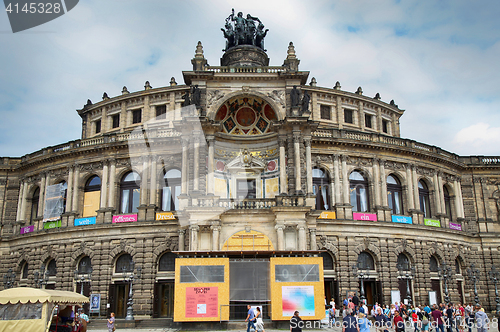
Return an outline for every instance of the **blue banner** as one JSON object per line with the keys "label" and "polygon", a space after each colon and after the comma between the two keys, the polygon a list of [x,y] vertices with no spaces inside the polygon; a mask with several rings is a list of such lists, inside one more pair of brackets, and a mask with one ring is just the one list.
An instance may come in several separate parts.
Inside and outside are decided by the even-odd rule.
{"label": "blue banner", "polygon": [[75,219],[74,222],[74,226],[78,226],[91,225],[96,224],[96,217],[86,217],[88,218],[83,218]]}
{"label": "blue banner", "polygon": [[392,215],[392,222],[399,223],[413,224],[412,223],[412,218],[407,216]]}

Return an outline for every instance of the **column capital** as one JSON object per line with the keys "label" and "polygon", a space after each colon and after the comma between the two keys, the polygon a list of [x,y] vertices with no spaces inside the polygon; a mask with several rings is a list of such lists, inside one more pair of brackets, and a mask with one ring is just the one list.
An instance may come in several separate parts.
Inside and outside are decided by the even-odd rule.
{"label": "column capital", "polygon": [[219,231],[221,230],[221,226],[220,226],[213,225],[209,227],[213,230],[212,231],[220,232]]}
{"label": "column capital", "polygon": [[340,155],[338,154],[333,154],[333,160],[338,162],[340,158]]}
{"label": "column capital", "polygon": [[279,147],[285,147],[286,145],[287,138],[282,136],[280,136],[279,135],[278,140]]}
{"label": "column capital", "polygon": [[186,229],[179,229],[178,232],[179,235],[185,235],[186,231]]}
{"label": "column capital", "polygon": [[183,149],[184,147],[188,147],[190,142],[190,138],[186,137],[182,137],[181,140],[182,145]]}
{"label": "column capital", "polygon": [[189,229],[192,231],[199,231],[199,227],[200,228],[198,225],[189,225]]}
{"label": "column capital", "polygon": [[282,224],[278,225],[275,225],[275,229],[278,230],[282,230],[283,231],[285,227],[285,225],[280,225]]}
{"label": "column capital", "polygon": [[344,154],[342,154],[341,157],[342,162],[347,162],[348,158],[348,156]]}
{"label": "column capital", "polygon": [[304,140],[304,143],[306,147],[311,147],[311,137],[306,137],[302,140]]}

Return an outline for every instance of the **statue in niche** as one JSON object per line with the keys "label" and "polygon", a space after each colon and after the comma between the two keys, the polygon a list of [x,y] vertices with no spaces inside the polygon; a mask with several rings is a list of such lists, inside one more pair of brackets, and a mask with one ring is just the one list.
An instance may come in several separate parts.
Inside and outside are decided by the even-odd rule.
{"label": "statue in niche", "polygon": [[197,106],[195,107],[200,107],[201,97],[201,91],[198,87],[198,85],[196,85],[191,87],[191,96],[192,94],[191,100],[191,104],[193,104]]}
{"label": "statue in niche", "polygon": [[304,91],[302,99],[302,103],[301,114],[307,113],[309,112],[309,108],[310,96],[307,91]]}
{"label": "statue in niche", "polygon": [[291,103],[291,107],[297,107],[299,106],[300,92],[297,88],[297,86],[294,86],[290,93]]}

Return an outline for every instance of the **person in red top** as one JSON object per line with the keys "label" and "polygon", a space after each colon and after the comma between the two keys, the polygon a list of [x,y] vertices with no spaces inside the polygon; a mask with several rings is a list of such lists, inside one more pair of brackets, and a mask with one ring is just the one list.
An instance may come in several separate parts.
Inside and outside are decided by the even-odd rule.
{"label": "person in red top", "polygon": [[349,308],[347,309],[352,309],[354,312],[355,308],[355,305],[350,298],[347,306]]}
{"label": "person in red top", "polygon": [[413,310],[411,316],[413,321],[414,327],[414,332],[418,332],[419,331],[418,328],[418,316],[415,310]]}
{"label": "person in red top", "polygon": [[465,322],[465,309],[463,305],[461,304],[460,303],[459,310],[460,314],[459,321],[459,330],[460,332],[464,332]]}
{"label": "person in red top", "polygon": [[400,315],[398,311],[396,311],[395,314],[394,321],[393,319],[394,327],[396,332],[403,332],[405,327],[403,318]]}

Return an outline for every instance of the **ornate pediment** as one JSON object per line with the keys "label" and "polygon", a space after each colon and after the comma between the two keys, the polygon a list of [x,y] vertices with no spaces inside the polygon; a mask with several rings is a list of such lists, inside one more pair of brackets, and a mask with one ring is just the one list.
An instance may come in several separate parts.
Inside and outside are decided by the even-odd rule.
{"label": "ornate pediment", "polygon": [[231,173],[235,173],[242,172],[258,174],[262,173],[267,166],[265,162],[259,158],[254,156],[246,149],[243,149],[234,159],[228,163],[227,168]]}

